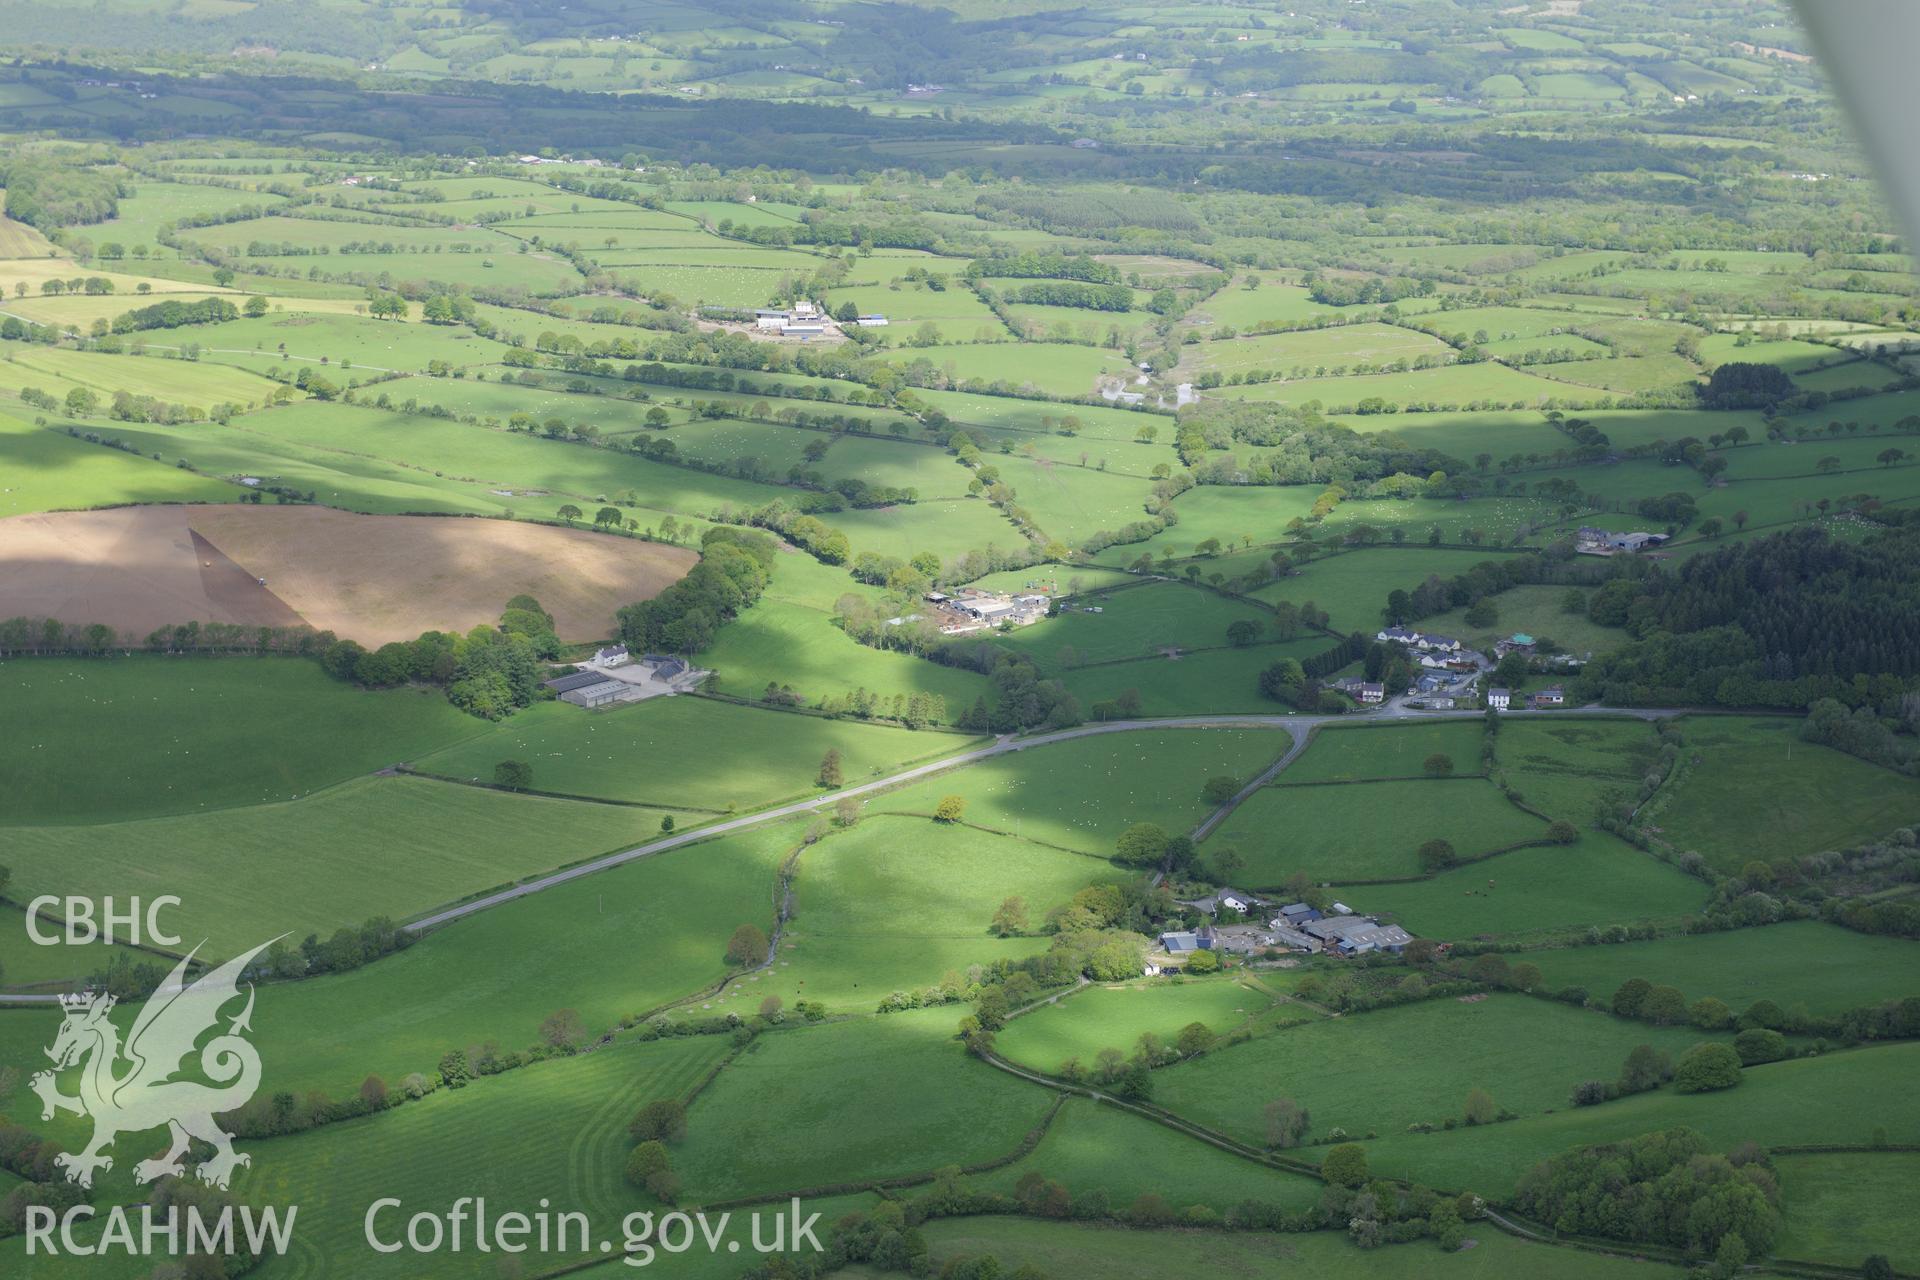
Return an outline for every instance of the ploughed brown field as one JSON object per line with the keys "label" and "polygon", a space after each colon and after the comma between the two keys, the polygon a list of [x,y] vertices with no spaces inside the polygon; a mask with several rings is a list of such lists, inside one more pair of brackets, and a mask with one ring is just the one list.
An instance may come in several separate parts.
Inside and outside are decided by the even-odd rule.
{"label": "ploughed brown field", "polygon": [[134,641],[162,626],[194,621],[283,626],[304,623],[371,646],[415,637],[424,630],[460,630],[496,621],[510,596],[531,593],[554,617],[563,640],[586,641],[614,635],[616,608],[657,594],[688,571],[698,559],[692,550],[590,532],[493,519],[363,515],[312,506],[144,506],[138,508],[26,515],[0,520],[0,617],[50,617],[81,625],[104,623]]}

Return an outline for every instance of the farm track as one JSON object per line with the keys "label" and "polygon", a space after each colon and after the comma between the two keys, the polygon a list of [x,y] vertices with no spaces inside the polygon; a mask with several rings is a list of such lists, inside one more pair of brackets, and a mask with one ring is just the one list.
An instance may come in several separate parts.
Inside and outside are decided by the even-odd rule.
{"label": "farm track", "polygon": [[[619,851],[431,914],[402,926],[411,933],[423,933],[477,913],[583,877],[678,848],[791,817],[824,811],[843,799],[869,795],[948,770],[1027,749],[1109,733],[1175,729],[1250,728],[1270,727],[1289,731],[1295,744],[1251,785],[1201,825],[1208,832],[1237,804],[1304,750],[1313,730],[1329,722],[1353,722],[1355,717],[1324,715],[1231,715],[1223,714],[1101,722],[1026,738],[1002,737],[991,745],[918,766],[888,776]],[[1367,719],[1375,721],[1475,720],[1482,712],[1431,712],[1391,707]],[[1682,708],[1589,708],[1577,714],[1656,720],[1686,713]]]}

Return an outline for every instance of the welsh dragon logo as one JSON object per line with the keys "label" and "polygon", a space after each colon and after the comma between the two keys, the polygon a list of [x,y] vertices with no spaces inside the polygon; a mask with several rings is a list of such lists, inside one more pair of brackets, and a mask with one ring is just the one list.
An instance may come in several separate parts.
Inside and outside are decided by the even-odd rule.
{"label": "welsh dragon logo", "polygon": [[[182,1158],[195,1138],[214,1147],[214,1155],[198,1167],[201,1181],[226,1189],[236,1167],[250,1163],[250,1157],[233,1149],[232,1138],[213,1118],[246,1104],[261,1082],[261,1065],[256,1049],[241,1034],[249,1030],[255,994],[248,983],[245,1007],[198,1051],[199,1068],[210,1083],[178,1078],[204,1033],[217,1027],[223,1007],[239,996],[239,977],[269,941],[186,984],[190,952],[141,1008],[123,1043],[110,1015],[117,999],[99,992],[61,998],[66,1015],[48,1055],[55,1067],[32,1076],[31,1087],[43,1102],[43,1121],[62,1109],[94,1119],[94,1133],[83,1151],[55,1157],[68,1180],[90,1188],[96,1170],[111,1170],[113,1159],[102,1152],[121,1134],[167,1127],[171,1143],[164,1155],[135,1164],[134,1179],[141,1184],[184,1172]],[[56,1073],[80,1066],[77,1098],[60,1093]]]}

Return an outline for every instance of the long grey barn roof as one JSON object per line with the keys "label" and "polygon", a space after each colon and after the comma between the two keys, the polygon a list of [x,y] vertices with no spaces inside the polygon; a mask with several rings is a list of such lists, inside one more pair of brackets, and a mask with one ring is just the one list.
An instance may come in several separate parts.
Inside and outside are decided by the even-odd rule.
{"label": "long grey barn roof", "polygon": [[578,672],[546,681],[544,685],[558,693],[563,693],[610,681],[608,677],[598,672]]}

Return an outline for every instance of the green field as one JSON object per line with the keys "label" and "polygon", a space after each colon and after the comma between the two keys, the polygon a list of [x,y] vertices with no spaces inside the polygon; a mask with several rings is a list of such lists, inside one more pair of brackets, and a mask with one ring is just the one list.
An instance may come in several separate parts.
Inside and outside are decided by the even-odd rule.
{"label": "green field", "polygon": [[356,778],[287,802],[119,823],[11,828],[7,840],[16,893],[175,894],[184,899],[173,920],[187,947],[207,938],[209,955],[231,955],[279,933],[324,935],[380,915],[400,919],[533,873],[638,845],[657,834],[663,811],[542,798],[405,777]]}
{"label": "green field", "polygon": [[1338,315],[1338,308],[1312,301],[1305,288],[1263,282],[1251,290],[1243,286],[1248,277],[1242,277],[1241,282],[1213,294],[1188,316],[1189,320],[1204,321],[1245,331],[1257,331],[1297,322]]}
{"label": "green field", "polygon": [[1670,924],[1701,908],[1708,890],[1697,880],[1611,836],[1587,831],[1574,845],[1518,849],[1489,861],[1442,872],[1429,880],[1402,884],[1354,886],[1343,891],[1343,898],[1358,910],[1388,914],[1415,935],[1453,940],[1501,935],[1531,935],[1554,930],[1655,920]]}
{"label": "green field", "polygon": [[1097,554],[1098,563],[1127,565],[1149,550],[1156,556],[1193,554],[1197,546],[1211,538],[1228,545],[1248,542],[1258,546],[1282,541],[1288,520],[1308,513],[1315,495],[1301,488],[1209,485],[1196,487],[1180,495],[1173,504],[1180,523],[1142,543],[1116,545]]}
{"label": "green field", "polygon": [[287,801],[488,731],[486,723],[457,711],[438,692],[406,689],[368,692],[335,680],[304,658],[128,657],[94,659],[16,658],[0,662],[9,731],[0,737],[0,788],[8,797],[4,823],[43,826],[121,821]]}
{"label": "green field", "polygon": [[722,630],[713,646],[701,653],[701,665],[713,671],[717,680],[706,687],[735,697],[760,698],[769,683],[788,688],[813,706],[828,698],[839,698],[862,688],[886,698],[917,693],[937,694],[946,700],[945,724],[957,719],[985,689],[984,680],[976,674],[900,653],[863,646],[834,628],[827,607],[764,599]]}
{"label": "green field", "polygon": [[1828,748],[1799,741],[1796,720],[1713,718],[1693,718],[1682,723],[1688,751],[1701,759],[1672,789],[1672,797],[1654,820],[1663,838],[1680,850],[1697,850],[1715,867],[1734,873],[1759,854],[1763,859],[1787,857],[1867,841],[1920,818],[1920,783]]}
{"label": "green field", "polygon": [[[1531,1164],[1581,1145],[1682,1125],[1698,1129],[1717,1150],[1750,1140],[1765,1145],[1786,1145],[1814,1138],[1821,1143],[1866,1146],[1878,1129],[1898,1144],[1920,1139],[1920,1108],[1904,1091],[1885,1088],[1885,1082],[1913,1069],[1920,1049],[1911,1044],[1897,1044],[1780,1062],[1747,1071],[1737,1089],[1684,1095],[1665,1088],[1596,1107],[1566,1109],[1563,1091],[1554,1114],[1530,1114],[1515,1122],[1432,1135],[1399,1134],[1383,1129],[1381,1141],[1369,1150],[1374,1172],[1415,1177],[1432,1185],[1470,1186],[1484,1194],[1505,1195]],[[1658,1043],[1656,1029],[1636,1024],[1615,1023],[1634,1030],[1623,1038],[1618,1059],[1634,1043]],[[1604,1078],[1617,1068],[1617,1061],[1587,1063]],[[1570,1016],[1614,1022],[1603,1015],[1567,1011]],[[1683,1048],[1697,1038],[1679,1034],[1675,1041]],[[1870,1093],[1874,1105],[1862,1108],[1859,1100]]]}
{"label": "green field", "polygon": [[[1244,802],[1209,838],[1203,850],[1210,856],[1231,847],[1245,859],[1244,878],[1256,887],[1278,885],[1300,870],[1318,880],[1344,883],[1418,876],[1421,872],[1416,850],[1426,839],[1446,838],[1464,859],[1544,836],[1545,823],[1509,804],[1488,781],[1462,776],[1447,781],[1419,780],[1293,786],[1284,772],[1278,784],[1266,787]],[[1497,864],[1484,870],[1497,875]]]}
{"label": "green field", "polygon": [[1776,1250],[1781,1257],[1854,1267],[1869,1253],[1881,1253],[1903,1272],[1920,1264],[1920,1245],[1909,1210],[1920,1173],[1920,1157],[1911,1152],[1887,1152],[1777,1155],[1774,1162],[1781,1182],[1785,1230]]}
{"label": "green field", "polygon": [[562,885],[445,926],[405,951],[360,969],[263,992],[256,1014],[263,1060],[270,1064],[268,1086],[345,1093],[370,1070],[395,1083],[411,1071],[431,1072],[447,1049],[492,1043],[511,1051],[535,1044],[541,1021],[559,1008],[575,1008],[591,1033],[698,991],[726,974],[725,941],[741,922],[772,927],[772,890],[777,864],[798,842],[802,832],[787,824],[677,850]]}
{"label": "green field", "polygon": [[[1147,984],[1093,986],[1014,1019],[998,1036],[995,1049],[1005,1057],[1041,1072],[1054,1073],[1064,1062],[1075,1058],[1089,1068],[1100,1050],[1111,1047],[1129,1055],[1142,1034],[1151,1032],[1170,1045],[1189,1023],[1201,1022],[1222,1036],[1274,1008],[1274,995],[1253,984],[1225,978]],[[1293,1006],[1301,1019],[1314,1015],[1303,1006]]]}
{"label": "green field", "polygon": [[1651,727],[1642,722],[1598,718],[1570,719],[1556,715],[1553,719],[1529,720],[1503,719],[1496,747],[1496,761],[1511,785],[1534,807],[1582,826],[1592,821],[1600,803],[1635,800],[1642,779],[1658,760],[1657,740]]}
{"label": "green field", "polygon": [[[1101,470],[1094,456],[1120,451],[1122,446],[1093,444],[1077,447],[1073,441],[1049,442],[1048,456],[1007,461],[1001,466],[1003,478],[1013,487],[1017,502],[1028,510],[1049,537],[1076,546],[1095,533],[1117,530],[1145,514],[1150,486],[1142,474],[1124,475]],[[1121,461],[1142,464],[1143,472],[1161,459],[1125,458]],[[1132,454],[1153,453],[1147,446],[1130,446]]]}
{"label": "green field", "polygon": [[149,426],[114,432],[149,450],[185,456],[207,472],[252,474],[312,489],[321,504],[377,512],[441,510],[550,515],[569,500],[576,505],[620,499],[643,509],[647,525],[660,512],[704,517],[723,505],[762,505],[784,492],[775,487],[658,463],[621,451],[425,417],[337,404],[306,404],[240,418],[225,428],[209,424],[189,430]]}
{"label": "green field", "polygon": [[1152,821],[1173,832],[1197,824],[1210,811],[1200,793],[1207,780],[1220,775],[1248,781],[1284,752],[1292,741],[1284,731],[1254,728],[1209,728],[1196,730],[1148,729],[1099,734],[1000,755],[873,798],[870,809],[930,814],[941,797],[954,793],[966,799],[966,822],[1106,857],[1127,825]]}
{"label": "green field", "polygon": [[913,283],[835,289],[826,296],[826,305],[835,310],[850,300],[861,315],[878,314],[886,316],[890,324],[883,331],[895,345],[903,344],[919,333],[923,325],[932,325],[944,342],[1004,341],[1009,334],[998,318],[971,290],[955,287],[934,291]]}
{"label": "green field", "polygon": [[820,764],[827,750],[840,752],[843,775],[849,784],[897,771],[912,763],[961,749],[977,741],[962,735],[920,733],[851,721],[802,716],[693,698],[660,698],[592,714],[559,702],[536,705],[499,724],[487,725],[458,745],[411,761],[421,772],[490,781],[494,764],[503,759],[522,759],[534,767],[534,789],[674,809],[708,810],[751,809],[778,800],[813,794]]}
{"label": "green field", "polygon": [[685,1096],[728,1051],[725,1037],[687,1037],[650,1044],[621,1044],[563,1062],[543,1064],[404,1105],[395,1112],[259,1144],[255,1167],[238,1178],[235,1189],[250,1202],[299,1205],[299,1253],[261,1270],[261,1275],[296,1274],[304,1264],[330,1274],[405,1277],[470,1275],[473,1262],[452,1252],[428,1256],[377,1253],[367,1243],[363,1221],[374,1202],[384,1196],[403,1195],[406,1206],[380,1216],[381,1238],[400,1238],[410,1214],[430,1205],[441,1213],[461,1196],[486,1196],[490,1213],[536,1213],[543,1200],[590,1215],[598,1232],[587,1249],[554,1250],[540,1257],[548,1266],[598,1255],[601,1238],[619,1239],[619,1219],[650,1201],[620,1176],[629,1145],[624,1126],[646,1101]]}
{"label": "green field", "polygon": [[[110,964],[151,962],[160,959],[154,953],[100,943],[39,945],[28,935],[23,910],[17,911],[12,903],[0,910],[0,987],[10,990],[38,988],[66,990],[83,988],[87,979],[106,970]],[[41,931],[56,933],[59,927],[55,912],[49,911]]]}
{"label": "green field", "polygon": [[1164,717],[1188,713],[1233,714],[1283,714],[1286,708],[1260,694],[1257,682],[1261,670],[1287,656],[1303,660],[1324,652],[1334,643],[1323,637],[1310,637],[1237,649],[1225,649],[1073,669],[1065,674],[1064,682],[1085,709],[1132,691],[1140,696],[1143,715]]}
{"label": "green field", "polygon": [[966,1056],[952,1034],[958,1015],[954,1009],[932,1009],[843,1024],[827,1031],[799,1031],[766,1036],[735,1061],[700,1098],[690,1115],[690,1137],[674,1159],[692,1197],[705,1201],[909,1174],[951,1163],[969,1164],[1009,1154],[1050,1107],[1050,1096]]}
{"label": "green field", "polygon": [[54,427],[42,428],[9,413],[0,413],[0,455],[7,463],[6,481],[0,484],[0,518],[54,510],[64,510],[127,503],[224,502],[237,499],[239,492],[232,484],[172,467],[145,457],[71,438]]}
{"label": "green field", "polygon": [[[1404,1134],[1410,1124],[1460,1119],[1463,1101],[1474,1087],[1490,1091],[1497,1104],[1526,1118],[1564,1107],[1571,1086],[1587,1078],[1613,1078],[1630,1049],[1642,1042],[1678,1054],[1705,1037],[1690,1029],[1663,1029],[1521,996],[1497,995],[1474,1004],[1446,999],[1284,1028],[1241,1045],[1160,1070],[1154,1077],[1156,1104],[1246,1142],[1262,1144],[1261,1109],[1273,1098],[1291,1097],[1311,1112],[1313,1135],[1324,1136],[1338,1126],[1356,1138],[1373,1131],[1388,1139]],[[1435,1147],[1457,1142],[1457,1133],[1435,1133],[1420,1140]],[[1422,1069],[1410,1072],[1407,1056],[1417,1046]]]}
{"label": "green field", "polygon": [[[503,1052],[523,1050],[537,1043],[541,1022],[558,1009],[574,1008],[591,1034],[704,989],[729,972],[723,956],[728,936],[741,922],[773,927],[772,889],[778,864],[799,842],[802,832],[790,823],[645,859],[477,914],[436,931],[411,947],[355,970],[261,989],[252,1021],[270,1089],[345,1097],[371,1072],[395,1086],[414,1071],[431,1075],[445,1052],[491,1045]],[[54,1011],[9,1010],[9,1035],[0,1038],[0,1065],[26,1072],[45,1060],[38,1047],[52,1042]],[[68,1139],[84,1131],[63,1121],[53,1131]],[[124,1004],[114,1017],[130,1022],[138,1005]]]}
{"label": "green field", "polygon": [[[1308,563],[1286,577],[1255,589],[1255,597],[1272,602],[1312,603],[1330,615],[1330,625],[1339,632],[1362,631],[1372,635],[1382,624],[1382,611],[1392,590],[1411,590],[1431,577],[1450,578],[1499,555],[1466,550],[1394,547],[1383,547],[1330,556]],[[1419,629],[1466,639],[1459,629],[1448,630],[1441,619],[1421,619]],[[1366,520],[1364,504],[1357,509]]]}
{"label": "green field", "polygon": [[[1311,378],[1224,387],[1217,392],[1221,397],[1300,406],[1315,400],[1335,414],[1375,397],[1402,407],[1412,404],[1449,408],[1473,407],[1520,408],[1555,398],[1569,398],[1569,391],[1556,383],[1491,362],[1402,372]],[[1578,399],[1599,398],[1591,391]],[[1391,419],[1380,426],[1395,426]]]}
{"label": "green field", "polygon": [[1427,357],[1444,362],[1452,360],[1452,352],[1443,342],[1412,330],[1381,324],[1357,324],[1338,327],[1210,342],[1199,349],[1199,368],[1215,370],[1228,375],[1256,370],[1287,373],[1303,367],[1306,373],[1294,376],[1312,376],[1314,370],[1333,366],[1350,369],[1362,362],[1377,366],[1396,361]]}
{"label": "green field", "polygon": [[1142,426],[1156,427],[1163,442],[1172,440],[1172,417],[1164,412],[1147,412],[1077,404],[1054,404],[1048,402],[956,391],[928,390],[915,393],[927,404],[939,409],[962,426],[982,426],[1005,430],[1050,433],[1066,427],[1066,419],[1073,418],[1077,435],[1111,441],[1132,441]]}
{"label": "green field", "polygon": [[1471,647],[1488,650],[1493,642],[1518,632],[1532,635],[1538,640],[1550,640],[1565,652],[1583,656],[1607,652],[1629,641],[1624,629],[1597,625],[1582,613],[1569,613],[1564,605],[1570,593],[1577,593],[1584,599],[1590,594],[1580,589],[1539,585],[1521,585],[1489,597],[1496,611],[1496,622],[1488,627],[1471,627],[1465,620],[1466,607],[1421,620],[1418,627],[1462,640]]}
{"label": "green field", "polygon": [[[1252,622],[1266,639],[1268,615],[1261,609],[1211,591],[1173,582],[1149,582],[1077,600],[1074,610],[1015,631],[1001,640],[1006,647],[1030,655],[1048,676],[1114,659],[1142,657],[1172,648],[1217,648],[1228,644],[1227,627],[1238,619]],[[1086,611],[1089,606],[1102,609],[1098,614]]]}
{"label": "green field", "polygon": [[[970,1218],[930,1223],[925,1229],[936,1260],[993,1253],[1008,1268],[1027,1263],[1047,1275],[1097,1274],[1110,1280],[1157,1280],[1176,1270],[1197,1268],[1250,1280],[1284,1280],[1306,1274],[1337,1274],[1359,1280],[1397,1280],[1408,1275],[1443,1280],[1479,1280],[1538,1274],[1573,1280],[1650,1280],[1682,1275],[1679,1267],[1524,1242],[1484,1226],[1473,1230],[1474,1248],[1441,1255],[1427,1241],[1357,1252],[1339,1233],[1277,1236],[1212,1232],[1155,1232],[1018,1219]],[[859,1280],[878,1273],[858,1273]]]}
{"label": "green field", "polygon": [[[242,319],[195,329],[195,339],[210,349],[203,359],[262,371],[277,364],[288,370],[313,361],[333,364],[345,380],[364,376],[364,371],[422,373],[431,359],[443,359],[456,364],[490,363],[500,358],[506,348],[460,328],[373,319],[357,315],[317,314],[296,309],[289,315]],[[542,318],[528,315],[529,322]]]}
{"label": "green field", "polygon": [[1010,1193],[1022,1178],[1034,1173],[1065,1187],[1074,1196],[1102,1190],[1113,1206],[1123,1209],[1144,1193],[1158,1193],[1179,1209],[1200,1203],[1222,1213],[1250,1198],[1299,1210],[1317,1201],[1322,1185],[1310,1177],[1269,1168],[1192,1140],[1154,1122],[1093,1102],[1072,1098],[1059,1110],[1040,1145],[1029,1155],[1004,1168],[974,1179],[978,1185]]}
{"label": "green field", "polygon": [[56,349],[16,353],[10,362],[22,380],[41,375],[94,389],[103,403],[119,390],[209,409],[217,403],[226,402],[244,407],[259,407],[276,388],[273,383],[249,373],[214,363],[154,357],[120,356]]}
{"label": "green field", "polygon": [[1046,948],[1039,937],[996,939],[989,929],[994,913],[1006,896],[1022,897],[1036,922],[1089,884],[1119,880],[1123,873],[1103,860],[1005,836],[913,818],[875,815],[808,848],[797,863],[792,917],[782,931],[776,970],[739,985],[713,1007],[748,1014],[768,995],[823,1002],[835,1012],[870,1013],[893,991],[922,992],[952,973],[997,960],[1016,960]]}
{"label": "green field", "polygon": [[1115,353],[1098,348],[1064,344],[1034,343],[994,343],[982,345],[954,345],[895,349],[882,357],[895,364],[928,363],[934,372],[956,386],[972,382],[990,385],[1003,384],[1014,390],[1029,388],[1055,396],[1090,396],[1100,375],[1121,376],[1130,370],[1124,359]]}
{"label": "green field", "polygon": [[1712,995],[1739,1012],[1761,998],[1773,1001],[1784,1009],[1802,1008],[1816,1015],[1837,1014],[1855,1007],[1920,995],[1920,948],[1904,939],[1859,934],[1817,921],[1794,921],[1770,927],[1607,946],[1579,947],[1541,957],[1541,967],[1551,986],[1581,985],[1603,1000],[1627,978],[1640,975],[1657,984],[1680,986],[1690,1001]]}
{"label": "green field", "polygon": [[1280,775],[1283,782],[1338,781],[1422,777],[1424,761],[1435,752],[1449,756],[1459,773],[1481,772],[1482,725],[1470,719],[1432,723],[1365,725],[1325,728],[1316,733],[1309,748]]}

